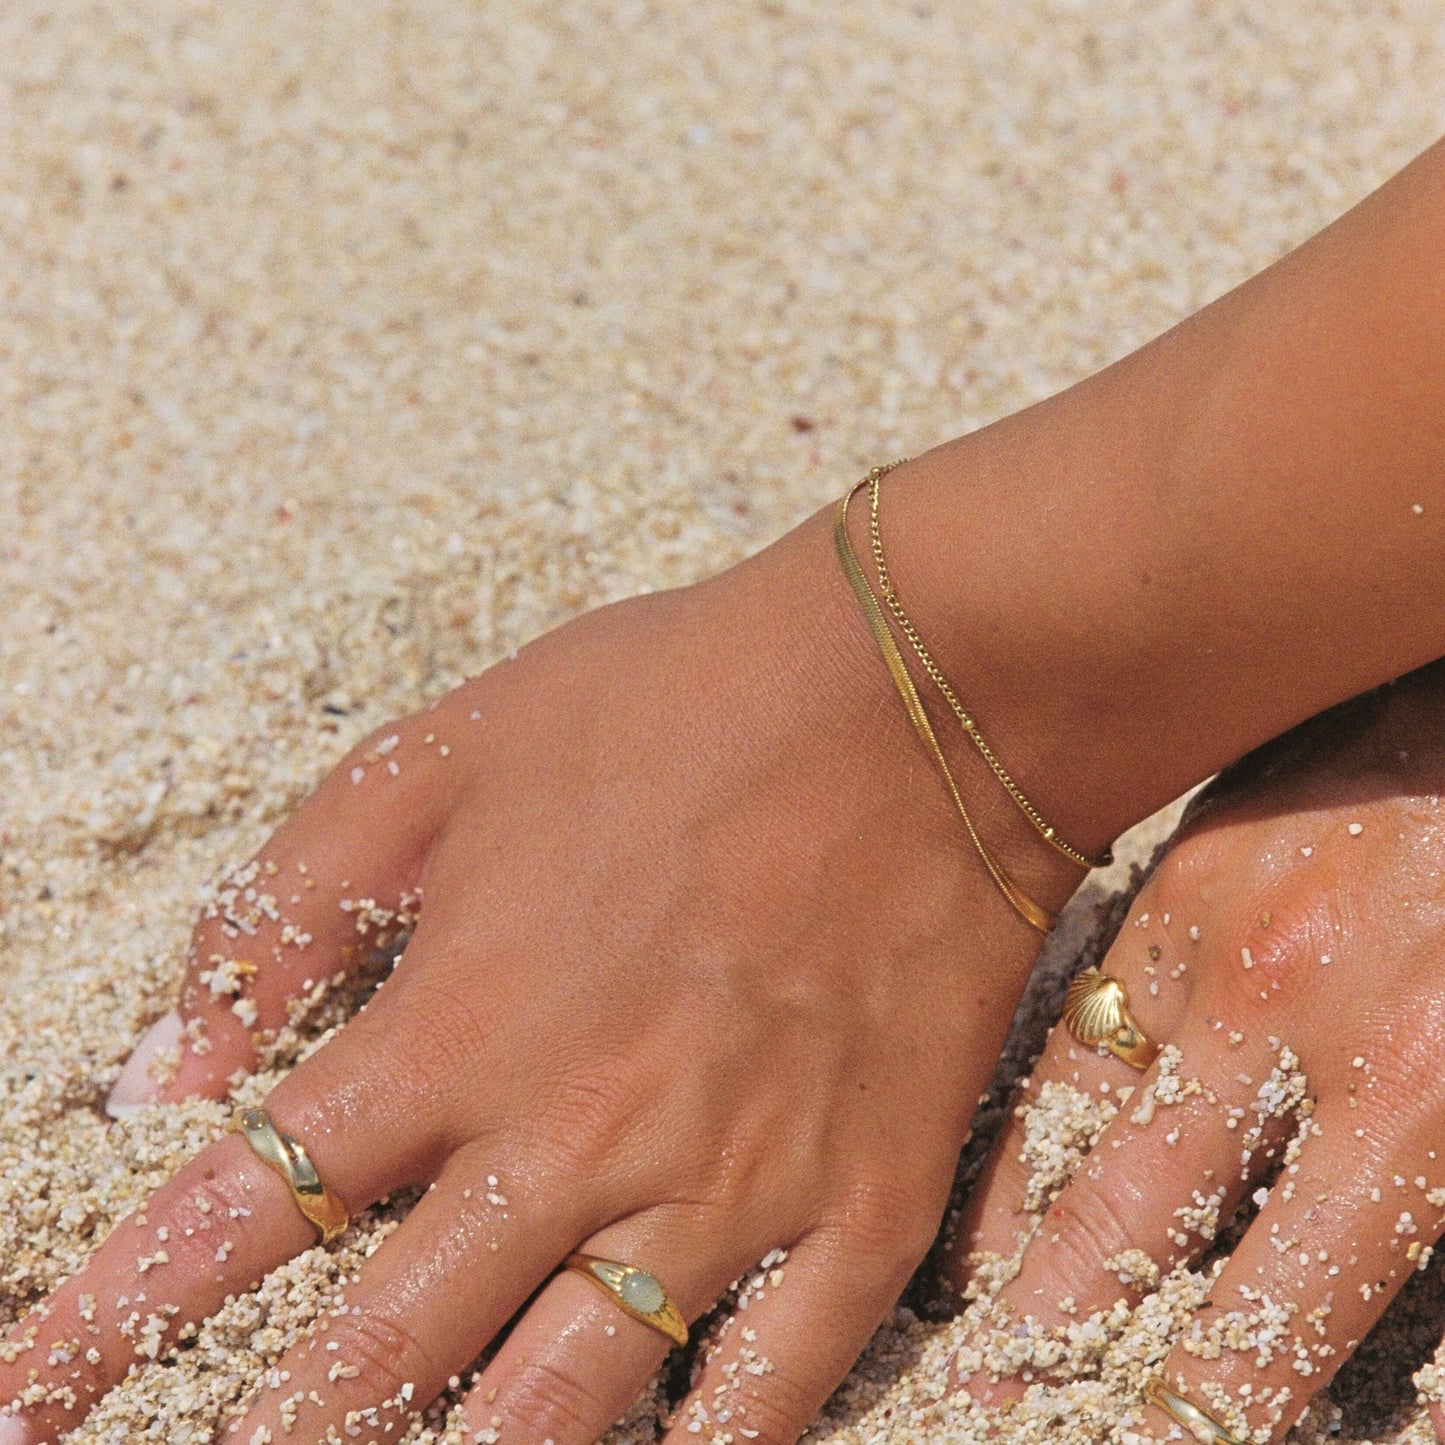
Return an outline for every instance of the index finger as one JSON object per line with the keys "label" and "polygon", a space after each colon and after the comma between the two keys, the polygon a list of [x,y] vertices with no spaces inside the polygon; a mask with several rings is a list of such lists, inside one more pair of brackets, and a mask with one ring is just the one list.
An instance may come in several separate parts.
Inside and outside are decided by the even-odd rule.
{"label": "index finger", "polygon": [[[463,731],[455,702],[393,723],[361,741],[247,863],[218,880],[196,926],[187,954],[186,980],[176,1009],[154,1024],[137,1046],[112,1088],[106,1110],[117,1118],[149,1103],[198,1095],[223,1096],[238,1068],[250,1073],[259,1041],[288,1022],[291,1002],[360,965],[372,948],[414,924],[426,856],[462,773],[447,760],[453,740]],[[179,1055],[158,1079],[152,1071],[162,1053]]]}
{"label": "index finger", "polygon": [[[209,1144],[134,1212],[118,1223],[85,1266],[11,1329],[0,1346],[0,1405],[16,1402],[19,1415],[0,1445],[36,1445],[78,1425],[98,1398],[124,1377],[133,1364],[158,1358],[234,1295],[246,1293],[270,1271],[316,1242],[317,1230],[302,1213],[287,1181],[264,1162],[243,1136],[228,1132]],[[384,999],[364,1011],[270,1092],[265,1106],[277,1129],[302,1141],[317,1174],[338,1196],[349,1215],[396,1189],[432,1178],[448,1153],[446,1120],[423,1099],[423,1086],[406,1067],[406,1034]]]}
{"label": "index finger", "polygon": [[137,1210],[120,1221],[86,1265],[10,1330],[0,1347],[0,1401],[24,1413],[0,1418],[0,1445],[34,1445],[75,1427],[98,1399],[136,1364],[155,1359],[232,1296],[250,1290],[270,1269],[315,1242],[315,1230],[297,1209],[285,1182],[258,1159],[242,1137],[229,1133],[205,1148]]}

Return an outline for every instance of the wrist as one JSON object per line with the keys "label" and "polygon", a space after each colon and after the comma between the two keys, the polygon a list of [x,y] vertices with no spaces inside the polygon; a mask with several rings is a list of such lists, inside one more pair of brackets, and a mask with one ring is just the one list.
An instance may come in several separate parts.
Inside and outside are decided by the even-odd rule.
{"label": "wrist", "polygon": [[[1100,853],[1123,831],[1252,745],[1257,713],[1231,714],[1209,676],[1236,639],[1218,635],[1209,588],[1192,586],[1197,552],[1208,544],[1173,491],[1173,438],[1189,430],[1190,393],[1163,368],[1125,363],[1029,409],[917,457],[884,479],[879,512],[886,554],[903,604],[964,705],[1030,800],[1066,839],[1085,852]],[[1208,714],[1214,704],[1213,726],[1194,726]]]}
{"label": "wrist", "polygon": [[[812,754],[825,754],[828,771],[874,814],[869,829],[882,827],[885,810],[906,833],[925,836],[950,853],[967,859],[975,851],[942,768],[916,729],[835,545],[836,498],[770,547],[708,584],[731,591],[731,610],[740,628],[749,629],[749,650],[771,659],[772,675],[787,682],[779,693],[798,699],[788,724]],[[905,660],[936,741],[989,854],[1025,895],[1050,912],[1056,912],[1080,881],[1081,869],[1043,841],[981,758],[933,682],[911,656]],[[876,591],[868,545],[866,493],[859,491],[847,518],[854,551]],[[967,865],[987,880],[982,856]]]}
{"label": "wrist", "polygon": [[1080,847],[1096,846],[1216,770],[1320,710],[1441,655],[1439,491],[1441,336],[1420,300],[1439,279],[1440,147],[1308,243],[1120,362],[1044,402],[924,455],[886,480],[880,513],[900,594],[954,686],[1030,797]]}

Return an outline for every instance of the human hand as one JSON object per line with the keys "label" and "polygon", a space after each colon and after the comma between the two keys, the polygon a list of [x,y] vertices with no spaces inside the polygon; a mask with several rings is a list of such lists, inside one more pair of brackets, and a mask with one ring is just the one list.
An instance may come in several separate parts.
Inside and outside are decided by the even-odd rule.
{"label": "human hand", "polygon": [[[428,708],[364,741],[226,889],[196,931],[179,1008],[186,1031],[177,1071],[156,1085],[146,1062],[177,1030],[163,1021],[116,1086],[119,1104],[226,1093],[230,1076],[254,1065],[254,1034],[281,1026],[295,997],[368,951],[357,925],[424,907],[397,969],[362,1012],[275,1087],[265,1105],[352,1212],[404,1186],[432,1185],[315,1335],[289,1353],[236,1428],[239,1440],[319,1440],[331,1429],[390,1439],[521,1312],[467,1400],[469,1428],[514,1439],[586,1445],[622,1413],[663,1359],[668,1341],[560,1264],[573,1249],[637,1264],[657,1275],[691,1321],[776,1248],[789,1256],[703,1370],[670,1438],[693,1440],[695,1419],[765,1443],[795,1438],[854,1360],[935,1236],[973,1104],[990,1067],[1036,944],[984,876],[916,742],[832,554],[825,512],[746,564],[696,587],[632,599],[577,618]],[[107,1239],[85,1270],[9,1332],[0,1396],[22,1406],[8,1426],[34,1443],[75,1425],[158,1330],[160,1348],[316,1238],[282,1181],[233,1133],[212,1142]]]}
{"label": "human hand", "polygon": [[[1445,754],[1439,739],[1445,674],[1434,668],[1306,726],[1246,761],[1194,814],[1135,902],[1102,970],[1125,983],[1131,1012],[1154,1042],[1171,1046],[1147,1074],[1078,1043],[1059,1025],[1026,1087],[1026,1099],[1077,1090],[1110,1120],[1071,1180],[1033,1198],[1025,1152],[1043,1161],[1020,1118],[1009,1123],[960,1222],[949,1272],[959,1286],[1018,1248],[1019,1232],[1033,1230],[1020,1265],[955,1363],[964,1388],[973,1398],[1000,1406],[1023,1395],[1027,1380],[1074,1379],[1096,1367],[1109,1333],[1079,1328],[1120,1299],[1135,1303],[1163,1271],[1201,1255],[1247,1195],[1262,1206],[1160,1368],[1168,1388],[1204,1406],[1243,1440],[1277,1440],[1332,1377],[1414,1270],[1424,1268],[1445,1223],[1445,1099],[1440,1062],[1445,1029],[1445,979],[1442,974]],[[1154,1406],[1141,1412],[1153,1437],[1169,1438],[1175,1423]],[[1437,1431],[1445,1427],[1439,1399],[1431,1407]]]}

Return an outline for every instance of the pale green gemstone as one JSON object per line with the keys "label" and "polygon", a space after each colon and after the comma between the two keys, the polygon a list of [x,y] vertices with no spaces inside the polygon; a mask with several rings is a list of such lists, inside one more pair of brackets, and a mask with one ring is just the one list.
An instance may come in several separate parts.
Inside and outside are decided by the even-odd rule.
{"label": "pale green gemstone", "polygon": [[649,1274],[639,1271],[626,1276],[619,1285],[619,1296],[630,1307],[642,1314],[653,1314],[665,1304],[665,1294],[659,1282]]}

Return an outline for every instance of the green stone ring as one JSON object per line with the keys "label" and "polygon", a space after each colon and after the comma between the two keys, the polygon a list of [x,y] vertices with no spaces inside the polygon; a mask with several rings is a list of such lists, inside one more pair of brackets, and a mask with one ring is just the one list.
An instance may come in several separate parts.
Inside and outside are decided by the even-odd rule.
{"label": "green stone ring", "polygon": [[565,1260],[563,1268],[581,1274],[606,1293],[625,1313],[665,1335],[679,1345],[686,1345],[689,1336],[688,1328],[679,1311],[656,1277],[638,1267],[581,1253],[574,1253]]}

